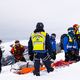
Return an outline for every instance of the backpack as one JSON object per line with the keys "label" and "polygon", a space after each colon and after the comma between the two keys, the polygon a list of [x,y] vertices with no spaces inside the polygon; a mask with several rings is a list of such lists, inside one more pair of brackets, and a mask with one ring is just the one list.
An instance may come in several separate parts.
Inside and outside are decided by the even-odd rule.
{"label": "backpack", "polygon": [[63,34],[62,36],[61,34],[60,43],[61,50],[63,50],[63,39],[64,37],[68,37],[69,42],[72,43],[73,43],[75,38],[73,39],[67,34]]}

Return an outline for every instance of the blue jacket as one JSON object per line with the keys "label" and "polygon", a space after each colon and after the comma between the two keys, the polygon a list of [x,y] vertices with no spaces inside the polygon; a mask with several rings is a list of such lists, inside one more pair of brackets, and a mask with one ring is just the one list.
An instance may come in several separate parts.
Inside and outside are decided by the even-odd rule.
{"label": "blue jacket", "polygon": [[78,44],[76,40],[72,40],[75,41],[71,43],[70,41],[69,43],[69,38],[70,37],[66,36],[63,38],[62,45],[63,43],[63,48],[65,52],[65,53],[69,51],[70,50],[74,50],[74,49],[78,50]]}
{"label": "blue jacket", "polygon": [[53,39],[51,35],[50,37],[51,48],[54,53],[56,50],[56,42],[54,37]]}

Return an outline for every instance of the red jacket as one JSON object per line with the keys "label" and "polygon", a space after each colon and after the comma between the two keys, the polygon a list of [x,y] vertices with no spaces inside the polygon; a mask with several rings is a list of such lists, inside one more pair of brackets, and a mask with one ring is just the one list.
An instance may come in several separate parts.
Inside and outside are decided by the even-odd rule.
{"label": "red jacket", "polygon": [[11,50],[12,55],[14,56],[16,60],[20,60],[23,56],[24,50],[25,52],[25,49],[23,45],[19,45],[19,46],[14,45]]}

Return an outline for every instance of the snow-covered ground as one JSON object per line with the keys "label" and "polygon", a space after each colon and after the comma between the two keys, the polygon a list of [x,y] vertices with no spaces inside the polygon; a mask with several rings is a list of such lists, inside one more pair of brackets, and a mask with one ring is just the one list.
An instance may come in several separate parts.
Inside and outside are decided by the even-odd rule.
{"label": "snow-covered ground", "polygon": [[[80,73],[80,66],[79,68],[80,62],[76,62],[78,63],[74,63],[69,66],[67,66],[63,68],[64,67],[60,68],[55,69],[57,68],[55,68],[53,72],[49,73],[45,72],[47,71],[42,71],[40,72],[41,76],[37,76],[39,77],[33,75],[32,73],[21,75],[16,74],[12,72],[10,72],[11,66],[11,65],[3,67],[2,68],[2,73],[0,75],[0,80],[80,80],[80,76],[79,71]],[[9,51],[10,49],[9,45],[13,44],[15,42],[6,42],[8,43],[3,43],[2,46],[4,46],[5,50],[6,50],[5,55],[10,55]],[[60,60],[61,59],[65,60],[64,59],[64,52],[57,54],[57,57],[56,61]],[[24,45],[27,45],[27,41],[22,41],[20,42]]]}

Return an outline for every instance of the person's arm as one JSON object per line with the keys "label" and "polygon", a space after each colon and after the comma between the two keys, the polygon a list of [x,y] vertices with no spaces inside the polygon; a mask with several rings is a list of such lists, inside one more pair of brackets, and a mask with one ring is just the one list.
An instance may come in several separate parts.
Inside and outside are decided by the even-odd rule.
{"label": "person's arm", "polygon": [[33,54],[33,47],[31,37],[30,38],[28,44],[28,53],[29,55]]}
{"label": "person's arm", "polygon": [[22,44],[21,46],[21,53],[24,53],[25,49],[25,48]]}
{"label": "person's arm", "polygon": [[2,57],[2,51],[0,47],[0,60]]}
{"label": "person's arm", "polygon": [[52,50],[50,41],[50,37],[49,34],[46,34],[46,39],[45,44],[46,48],[51,56],[52,53]]}
{"label": "person's arm", "polygon": [[31,37],[30,38],[28,44],[28,50],[29,58],[32,62],[33,60],[34,55],[33,51],[33,47]]}
{"label": "person's arm", "polygon": [[64,37],[63,40],[63,48],[66,54],[67,50],[67,46],[68,42],[68,37]]}
{"label": "person's arm", "polygon": [[13,54],[14,54],[14,49],[13,46],[10,52]]}
{"label": "person's arm", "polygon": [[53,52],[56,52],[56,43],[55,39],[53,39],[52,48],[53,48]]}

